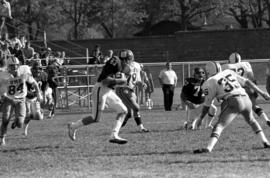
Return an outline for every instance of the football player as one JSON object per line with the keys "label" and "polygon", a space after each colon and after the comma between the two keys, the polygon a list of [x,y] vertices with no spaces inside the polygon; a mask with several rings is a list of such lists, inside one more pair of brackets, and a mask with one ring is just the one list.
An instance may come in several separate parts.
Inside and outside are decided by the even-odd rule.
{"label": "football player", "polygon": [[125,126],[128,121],[129,117],[130,119],[133,111],[133,116],[136,123],[140,128],[142,132],[148,132],[150,131],[143,126],[141,117],[140,112],[140,107],[138,103],[137,102],[137,97],[135,93],[135,89],[138,84],[144,85],[145,84],[141,82],[140,72],[141,68],[140,64],[134,61],[134,56],[132,51],[130,50],[122,50],[119,55],[121,60],[123,64],[123,71],[122,71],[126,76],[127,80],[127,84],[123,86],[120,86],[116,88],[116,93],[121,99],[126,106],[128,110],[128,112],[126,116],[122,126]]}
{"label": "football player", "polygon": [[[245,62],[241,61],[241,57],[240,54],[236,53],[232,53],[229,57],[229,59],[228,64],[225,64],[222,66],[223,70],[226,69],[230,69],[234,71],[240,75],[241,76],[250,80],[256,84],[256,82],[252,68],[249,62]],[[256,98],[257,100],[258,95],[254,90],[247,87],[245,87],[245,89],[251,100],[253,104],[252,110],[253,108],[253,110],[259,118],[264,119],[269,127],[270,127],[270,121],[268,117],[264,111],[261,107],[257,105]]]}
{"label": "football player", "polygon": [[42,102],[42,96],[37,83],[31,74],[28,66],[20,66],[20,63],[17,57],[11,57],[7,59],[7,65],[8,71],[5,75],[1,75],[1,80],[0,84],[3,92],[2,96],[3,98],[3,112],[1,129],[0,138],[1,138],[0,143],[1,145],[5,145],[5,138],[7,131],[7,127],[11,117],[10,116],[14,109],[15,115],[15,120],[13,124],[12,123],[12,128],[18,127],[21,128],[24,122],[26,114],[26,109],[25,100],[27,93],[27,89],[26,82],[31,83],[37,92],[37,99]]}
{"label": "football player", "polygon": [[[202,85],[205,79],[205,73],[204,69],[200,67],[195,67],[193,77],[185,79],[185,83],[183,87],[180,95],[182,103],[187,106],[187,119],[185,123],[185,128],[193,130],[196,129],[196,120],[200,113],[202,108],[202,104],[204,101],[205,96],[201,88]],[[206,127],[212,127],[211,123],[212,119],[215,115],[217,110],[217,108],[212,104],[208,113],[208,117]]]}
{"label": "football player", "polygon": [[122,69],[121,61],[117,56],[113,56],[113,57],[109,59],[103,67],[101,73],[98,78],[97,82],[94,87],[92,91],[93,106],[92,109],[92,115],[83,118],[75,122],[72,122],[68,124],[69,135],[70,139],[74,141],[76,138],[76,132],[78,128],[94,123],[99,122],[100,118],[100,114],[105,108],[105,106],[110,107],[117,112],[116,121],[111,137],[109,141],[112,143],[124,144],[127,143],[127,140],[120,137],[119,132],[125,117],[127,113],[127,109],[120,98],[116,94],[114,91],[114,87],[116,87],[116,85],[120,85],[126,83],[126,77],[117,78],[123,75],[117,75]]}
{"label": "football player", "polygon": [[[43,110],[41,108],[41,104],[37,99],[37,92],[34,87],[33,84],[27,82],[27,86],[28,90],[26,98],[26,117],[24,123],[24,135],[27,136],[28,134],[28,127],[31,119],[32,120],[43,120],[44,116]],[[46,103],[47,100],[46,97],[45,93],[47,88],[48,88],[48,74],[43,71],[42,70],[41,64],[39,62],[35,61],[32,65],[31,72],[34,78],[37,82],[41,91],[42,91],[43,98],[43,102],[41,103]],[[52,110],[52,106],[50,106],[51,108]]]}
{"label": "football player", "polygon": [[206,63],[206,72],[208,79],[204,83],[202,87],[206,96],[202,112],[197,123],[199,125],[201,124],[202,120],[209,110],[209,109],[215,98],[219,99],[223,101],[221,105],[221,110],[218,121],[213,128],[212,133],[210,139],[206,148],[194,150],[194,153],[204,153],[211,152],[216,144],[222,132],[238,115],[242,115],[247,123],[250,125],[255,134],[257,134],[263,143],[264,148],[270,148],[270,144],[257,120],[254,117],[252,110],[252,103],[245,90],[242,86],[248,87],[254,90],[259,94],[266,100],[270,100],[270,96],[265,92],[258,88],[253,82],[248,79],[242,77],[231,70],[227,70],[221,71],[221,67],[219,63],[210,61]]}

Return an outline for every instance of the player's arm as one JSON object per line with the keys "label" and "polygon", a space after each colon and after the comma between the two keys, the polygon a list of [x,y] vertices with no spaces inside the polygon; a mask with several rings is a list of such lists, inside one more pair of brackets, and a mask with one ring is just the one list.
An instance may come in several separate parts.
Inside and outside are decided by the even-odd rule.
{"label": "player's arm", "polygon": [[104,85],[108,86],[113,85],[122,85],[126,83],[127,82],[126,77],[119,76],[121,75],[125,75],[122,73],[118,76],[116,74],[116,77],[108,76],[103,80],[102,81],[101,83]]}
{"label": "player's arm", "polygon": [[259,94],[266,100],[270,100],[270,97],[268,93],[261,90],[255,83],[248,79],[242,77],[238,75],[236,75],[236,77],[238,81],[241,85],[252,89]]}
{"label": "player's arm", "polygon": [[203,107],[201,113],[197,122],[197,127],[200,127],[201,124],[203,119],[208,112],[213,102],[215,97],[215,93],[211,87],[206,87],[204,90],[205,97],[205,101],[203,105]]}
{"label": "player's arm", "polygon": [[42,94],[40,90],[39,86],[37,82],[33,77],[32,75],[27,75],[26,78],[26,82],[29,82],[31,85],[32,83],[32,85],[37,93],[37,99],[40,101],[42,101]]}

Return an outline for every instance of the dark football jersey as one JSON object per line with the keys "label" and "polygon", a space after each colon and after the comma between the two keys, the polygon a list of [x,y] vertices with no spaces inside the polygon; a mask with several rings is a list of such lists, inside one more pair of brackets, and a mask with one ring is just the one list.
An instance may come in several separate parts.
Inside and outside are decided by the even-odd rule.
{"label": "dark football jersey", "polygon": [[201,104],[203,103],[205,99],[205,95],[204,95],[202,90],[201,88],[203,81],[200,83],[197,82],[199,81],[194,78],[186,78],[185,80],[185,84],[182,89],[182,93],[186,96],[189,101],[195,104]]}
{"label": "dark football jersey", "polygon": [[100,82],[107,78],[109,76],[113,77],[117,72],[121,72],[122,67],[121,66],[121,62],[119,58],[114,56],[115,57],[113,57],[108,61],[106,63],[103,67],[101,73],[98,78],[97,82]]}
{"label": "dark football jersey", "polygon": [[[48,77],[47,73],[43,72],[44,71],[38,72],[36,72],[32,71],[33,76],[34,78],[37,82],[41,90],[44,92],[46,88],[46,86],[48,83]],[[27,96],[25,96],[29,99],[32,99],[36,97],[37,97],[37,93],[34,87],[33,88],[33,84],[27,83],[26,82],[27,86]]]}

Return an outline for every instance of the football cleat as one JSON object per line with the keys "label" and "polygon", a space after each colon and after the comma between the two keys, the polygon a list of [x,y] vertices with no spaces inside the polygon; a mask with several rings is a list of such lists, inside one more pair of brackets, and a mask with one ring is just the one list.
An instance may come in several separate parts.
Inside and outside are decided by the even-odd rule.
{"label": "football cleat", "polygon": [[11,129],[15,129],[17,126],[17,121],[14,121],[11,125]]}
{"label": "football cleat", "polygon": [[264,147],[265,148],[270,148],[270,144],[266,142],[263,143]]}
{"label": "football cleat", "polygon": [[206,148],[202,148],[200,149],[194,150],[193,153],[196,154],[207,153],[211,152]]}
{"label": "football cleat", "polygon": [[54,115],[53,113],[52,115],[52,111],[50,111],[47,117],[47,119],[53,119]]}
{"label": "football cleat", "polygon": [[68,123],[68,130],[69,138],[73,141],[77,140],[76,139],[76,129],[72,128],[72,124],[74,123]]}
{"label": "football cleat", "polygon": [[266,121],[267,124],[270,128],[270,121]]}
{"label": "football cleat", "polygon": [[188,130],[188,122],[186,121],[185,120],[184,125],[185,130]]}
{"label": "football cleat", "polygon": [[142,132],[146,133],[151,131],[147,130],[149,129],[143,128],[142,128],[141,131]]}
{"label": "football cleat", "polygon": [[0,146],[5,146],[6,145],[5,141],[5,137],[1,138],[0,142]]}
{"label": "football cleat", "polygon": [[127,142],[127,140],[122,138],[118,136],[112,136],[110,140],[108,141],[111,143],[124,144],[128,143]]}
{"label": "football cleat", "polygon": [[28,129],[29,123],[25,124],[24,125],[24,131],[23,135],[26,136],[28,135]]}

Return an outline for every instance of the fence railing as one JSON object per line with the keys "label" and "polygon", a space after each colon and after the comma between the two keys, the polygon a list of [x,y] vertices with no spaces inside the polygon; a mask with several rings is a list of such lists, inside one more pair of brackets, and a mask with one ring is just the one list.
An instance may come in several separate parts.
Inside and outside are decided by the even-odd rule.
{"label": "fence railing", "polygon": [[[58,100],[57,107],[60,108],[85,107],[91,108],[91,94],[92,88],[95,83],[103,65],[65,65],[61,67],[62,75],[58,77],[59,82],[58,93]],[[203,61],[199,62],[172,62],[173,68],[177,74],[178,78],[178,83],[177,87],[180,88],[184,85],[185,78],[192,76],[194,68],[198,66],[202,66],[202,68],[207,61]],[[265,85],[266,77],[265,73],[266,67],[266,63],[269,59],[254,59],[252,60],[242,60],[250,62],[253,68],[254,74],[256,78],[259,85]],[[158,79],[159,73],[165,66],[165,62],[163,63],[143,63],[144,67],[149,69],[152,74],[155,88],[160,88]],[[227,61],[218,61],[221,63],[225,63]]]}

